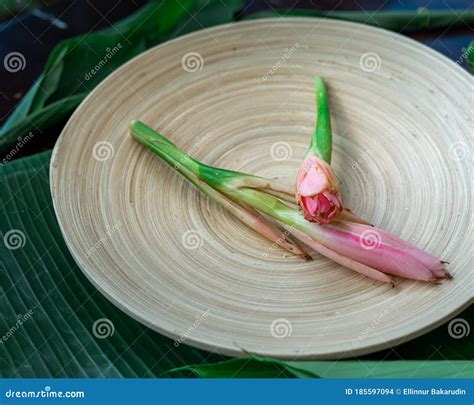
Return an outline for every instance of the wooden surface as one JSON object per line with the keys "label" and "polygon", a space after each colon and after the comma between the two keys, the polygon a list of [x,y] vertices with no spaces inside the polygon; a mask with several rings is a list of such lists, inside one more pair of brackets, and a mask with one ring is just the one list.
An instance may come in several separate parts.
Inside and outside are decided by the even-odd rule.
{"label": "wooden surface", "polygon": [[[345,22],[297,19],[246,22],[216,28],[185,36],[146,52],[110,76],[81,105],[66,126],[54,150],[51,168],[51,186],[56,211],[66,242],[80,267],[97,288],[121,309],[152,328],[182,343],[231,355],[243,355],[243,351],[290,359],[350,357],[395,345],[430,330],[472,302],[473,280],[469,251],[471,193],[469,177],[469,136],[472,132],[472,114],[468,92],[473,79],[457,65],[416,42],[390,32]],[[307,147],[314,124],[315,107],[312,77],[317,74],[327,78],[334,132],[333,166],[341,182],[345,203],[359,215],[451,263],[448,267],[455,279],[438,286],[400,280],[394,289],[353,273],[316,254],[312,263],[291,256],[254,233],[198,191],[128,135],[128,123],[138,118],[168,137],[199,160],[222,167],[279,178],[291,183]]]}

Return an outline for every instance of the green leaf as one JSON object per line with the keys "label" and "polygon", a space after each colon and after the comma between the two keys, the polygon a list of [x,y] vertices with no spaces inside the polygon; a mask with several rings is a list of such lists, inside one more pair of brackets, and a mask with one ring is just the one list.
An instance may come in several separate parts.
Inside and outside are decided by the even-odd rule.
{"label": "green leaf", "polygon": [[[49,171],[50,153],[46,152],[0,166],[0,286],[0,377],[154,377],[169,369],[192,363],[201,363],[207,361],[222,361],[224,357],[204,352],[182,344],[176,347],[173,341],[150,330],[116,308],[89,282],[75,263],[64,242],[54,214],[49,187]],[[94,322],[104,318],[113,323],[114,334],[104,339],[96,338],[92,330]],[[178,372],[175,376],[185,376],[185,372]],[[25,319],[30,310],[32,315]]]}
{"label": "green leaf", "polygon": [[226,3],[218,0],[208,0],[203,6],[200,0],[165,0],[157,2],[151,2],[131,16],[106,29],[62,41],[52,52],[41,75],[0,130],[0,155],[7,153],[16,143],[17,138],[31,131],[42,136],[41,131],[67,118],[84,98],[108,75],[127,61],[144,51],[164,41],[194,30],[232,21],[233,16],[243,5],[243,0],[228,0]]}
{"label": "green leaf", "polygon": [[[63,99],[48,105],[29,114],[27,119],[19,120],[14,129],[5,133],[3,137],[0,137],[0,156],[3,154],[7,154],[16,148],[15,145],[20,137],[31,132],[36,137],[39,133],[41,137],[44,135],[36,130],[39,128],[46,128],[69,117],[73,112],[77,106],[88,93],[81,93]],[[34,137],[30,142],[33,142]]]}
{"label": "green leaf", "polygon": [[469,69],[474,73],[474,41],[472,41],[469,45],[467,51],[466,49],[465,53],[467,57],[467,61]]}
{"label": "green leaf", "polygon": [[243,358],[237,358],[212,364],[191,365],[173,369],[162,374],[166,376],[173,376],[177,372],[188,372],[202,378],[292,378],[301,377],[318,378],[317,374],[310,370],[300,369],[298,363],[292,365],[287,362],[255,356],[250,356]]}
{"label": "green leaf", "polygon": [[357,22],[378,27],[400,32],[410,32],[422,29],[434,29],[464,27],[474,24],[474,12],[470,10],[429,10],[425,8],[421,8],[413,11],[325,11],[301,9],[294,8],[292,9],[281,9],[258,12],[246,17],[251,19],[258,18],[293,17],[292,16],[329,18]]}
{"label": "green leaf", "polygon": [[18,16],[36,7],[41,7],[43,2],[40,0],[1,0],[0,3],[2,7],[0,9],[0,20],[5,21],[3,20],[8,20],[12,18],[12,16]]}
{"label": "green leaf", "polygon": [[172,376],[174,372],[180,372],[187,371],[201,378],[328,378],[470,378],[474,377],[474,363],[470,361],[357,361],[298,361],[300,362],[274,360],[255,356],[245,357],[211,364],[192,365],[171,370],[165,374]]}

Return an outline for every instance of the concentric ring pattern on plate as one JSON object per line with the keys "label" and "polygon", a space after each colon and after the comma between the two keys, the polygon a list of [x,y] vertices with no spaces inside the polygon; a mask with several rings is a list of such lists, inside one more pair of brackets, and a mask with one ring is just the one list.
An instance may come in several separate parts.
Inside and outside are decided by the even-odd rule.
{"label": "concentric ring pattern on plate", "polygon": [[[343,358],[370,352],[407,340],[435,327],[472,301],[473,279],[469,259],[469,240],[471,196],[469,164],[470,136],[473,130],[471,77],[458,66],[429,49],[397,34],[351,23],[313,19],[257,20],[204,30],[167,43],[142,54],[110,76],[81,104],[63,131],[54,151],[51,169],[52,194],[58,219],[68,246],[84,273],[116,306],[157,331],[189,345],[236,356],[244,351],[285,358]],[[143,120],[200,160],[210,164],[291,181],[304,154],[314,125],[315,107],[312,78],[315,74],[327,78],[334,132],[333,166],[341,182],[345,203],[359,215],[447,261],[455,279],[438,286],[401,280],[394,289],[369,280],[315,254],[311,263],[287,255],[242,224],[179,177],[158,158],[131,139],[127,128],[133,119]]]}

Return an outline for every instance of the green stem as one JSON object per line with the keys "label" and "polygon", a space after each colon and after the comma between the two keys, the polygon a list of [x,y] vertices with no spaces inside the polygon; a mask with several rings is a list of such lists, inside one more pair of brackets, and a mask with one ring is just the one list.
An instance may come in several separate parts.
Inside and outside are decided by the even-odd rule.
{"label": "green stem", "polygon": [[144,145],[155,153],[168,163],[171,166],[187,177],[189,177],[182,172],[186,168],[186,173],[188,172],[192,173],[195,177],[199,178],[200,164],[178,148],[170,141],[165,137],[159,134],[143,123],[139,121],[133,121],[130,125],[130,130],[133,138]]}
{"label": "green stem", "polygon": [[266,193],[252,188],[238,187],[231,181],[216,181],[217,178],[221,180],[231,173],[235,176],[247,176],[238,172],[231,172],[226,170],[205,165],[193,159],[177,147],[165,137],[159,134],[143,123],[139,121],[133,121],[130,126],[131,133],[134,138],[160,157],[176,170],[188,179],[200,189],[209,195],[209,192],[202,182],[224,194],[233,200],[237,198],[238,200],[246,203],[272,216],[272,211],[278,211],[278,217],[274,217],[287,225],[294,225],[291,216],[293,211],[298,213],[298,210],[289,207],[277,198]]}
{"label": "green stem", "polygon": [[153,130],[145,124],[139,121],[133,121],[130,126],[130,130],[133,137],[138,141],[142,143],[177,169],[184,167],[195,175],[196,177],[212,186],[223,183],[231,184],[231,179],[237,178],[234,183],[238,184],[242,183],[242,178],[247,177],[253,177],[229,170],[216,168],[197,161],[182,151],[167,138]]}
{"label": "green stem", "polygon": [[330,116],[327,90],[323,80],[321,77],[317,76],[315,79],[315,90],[316,96],[317,112],[315,128],[311,142],[310,147],[308,152],[314,152],[319,157],[324,160],[329,164],[331,163],[332,147],[332,134]]}
{"label": "green stem", "polygon": [[236,199],[250,205],[258,210],[291,227],[295,227],[305,232],[304,216],[300,213],[298,209],[292,208],[287,205],[277,198],[266,193],[258,190],[246,188],[238,189],[230,189],[223,187],[219,191]]}
{"label": "green stem", "polygon": [[[227,188],[241,188],[245,187],[252,188],[264,189],[271,193],[294,202],[294,189],[281,184],[274,180],[224,169],[216,168],[197,161],[182,151],[167,138],[156,132],[145,124],[139,121],[133,121],[130,126],[130,130],[133,137],[157,154],[175,168],[184,167],[192,173],[198,178],[213,187],[217,188],[224,183]],[[169,163],[170,159],[175,163]]]}
{"label": "green stem", "polygon": [[199,189],[215,201],[232,211],[233,213],[238,215],[238,207],[236,207],[236,203],[229,199],[218,191],[199,178],[199,167],[201,163],[195,161],[188,155],[183,152],[165,137],[157,133],[140,121],[133,121],[130,127],[133,138],[141,143],[160,157],[173,168],[181,174]]}

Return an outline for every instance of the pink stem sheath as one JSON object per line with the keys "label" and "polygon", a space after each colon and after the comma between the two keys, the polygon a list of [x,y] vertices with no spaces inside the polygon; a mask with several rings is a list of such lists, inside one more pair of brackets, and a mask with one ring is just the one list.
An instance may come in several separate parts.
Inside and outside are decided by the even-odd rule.
{"label": "pink stem sheath", "polygon": [[[442,262],[435,257],[381,229],[358,223],[343,221],[335,221],[329,224],[319,224],[305,220],[303,213],[290,207],[276,198],[255,189],[242,189],[229,191],[239,200],[243,201],[279,221],[305,234],[315,242],[313,246],[322,254],[321,245],[327,249],[324,254],[340,263],[340,257],[350,259],[367,267],[357,267],[360,271],[376,275],[369,268],[384,273],[411,279],[429,282],[437,282],[441,279],[450,277]],[[346,262],[345,265],[356,267],[355,263]],[[311,243],[310,239],[305,239],[305,243]],[[376,277],[381,277],[377,273]]]}
{"label": "pink stem sheath", "polygon": [[342,249],[346,256],[363,263],[385,273],[421,281],[433,282],[440,278],[450,278],[449,274],[439,259],[420,249],[380,229],[357,223],[347,222],[341,222],[337,224],[329,224],[324,227],[327,233],[323,243],[330,249]]}
{"label": "pink stem sheath", "polygon": [[384,273],[342,255],[332,250],[317,242],[306,234],[295,229],[291,229],[290,232],[295,237],[305,244],[324,256],[345,267],[375,280],[390,284],[394,287],[394,283],[392,279]]}

